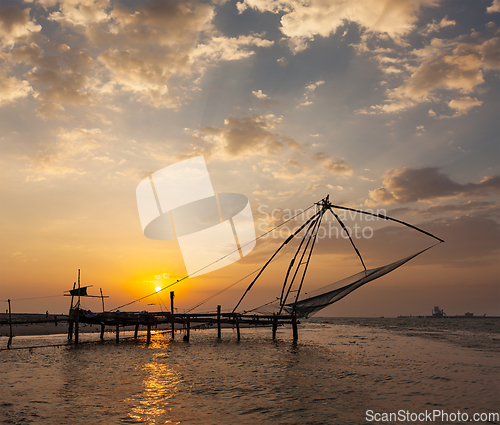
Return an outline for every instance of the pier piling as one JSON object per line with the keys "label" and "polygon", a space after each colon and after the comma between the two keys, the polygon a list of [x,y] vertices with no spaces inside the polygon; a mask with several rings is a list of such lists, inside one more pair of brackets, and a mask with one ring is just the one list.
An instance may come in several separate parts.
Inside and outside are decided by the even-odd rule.
{"label": "pier piling", "polygon": [[174,307],[174,291],[171,291],[170,293],[171,311],[171,312],[173,319],[171,322],[171,338],[174,339],[175,337],[175,332]]}
{"label": "pier piling", "polygon": [[8,344],[7,343],[7,348],[10,348],[10,346],[12,342],[13,334],[12,325],[11,306],[11,301],[12,300],[8,299],[9,323],[10,330]]}
{"label": "pier piling", "polygon": [[237,337],[237,341],[240,341],[241,340],[240,331],[239,321],[239,317],[236,317],[236,325]]}
{"label": "pier piling", "polygon": [[68,340],[72,340],[73,338],[73,320],[68,320]]}
{"label": "pier piling", "polygon": [[190,322],[191,321],[187,320],[186,325],[186,334],[184,340],[187,342],[189,342],[190,338]]}
{"label": "pier piling", "polygon": [[277,329],[278,325],[278,321],[277,317],[275,317],[273,318],[272,331],[272,339],[275,340],[276,338]]}
{"label": "pier piling", "polygon": [[221,339],[221,307],[219,304],[217,307],[217,323],[218,335],[218,339]]}
{"label": "pier piling", "polygon": [[135,326],[134,335],[134,340],[137,340],[138,336],[139,325],[138,322]]}
{"label": "pier piling", "polygon": [[295,314],[293,314],[292,317],[292,322],[293,336],[293,340],[296,341],[298,340],[298,331],[297,322],[297,318]]}
{"label": "pier piling", "polygon": [[79,342],[79,312],[77,309],[76,321],[75,319],[74,326],[74,340],[75,344],[78,344]]}

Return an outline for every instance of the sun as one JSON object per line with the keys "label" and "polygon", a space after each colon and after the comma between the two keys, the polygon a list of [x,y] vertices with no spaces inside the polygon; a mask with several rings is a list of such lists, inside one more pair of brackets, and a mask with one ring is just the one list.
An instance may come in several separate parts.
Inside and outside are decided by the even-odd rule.
{"label": "sun", "polygon": [[157,292],[160,292],[162,288],[158,286],[155,288],[156,293]]}

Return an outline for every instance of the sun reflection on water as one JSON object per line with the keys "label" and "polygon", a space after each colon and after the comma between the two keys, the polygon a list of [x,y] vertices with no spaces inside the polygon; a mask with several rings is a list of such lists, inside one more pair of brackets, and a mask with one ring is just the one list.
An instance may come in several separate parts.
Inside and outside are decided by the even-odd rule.
{"label": "sun reflection on water", "polygon": [[[151,362],[143,365],[141,369],[145,372],[146,376],[142,383],[143,387],[141,392],[134,397],[128,399],[127,402],[133,405],[132,410],[128,415],[129,418],[141,423],[154,424],[170,424],[179,422],[169,419],[170,413],[179,406],[172,399],[179,390],[179,384],[183,381],[179,373],[174,370],[167,364],[168,360],[168,355],[163,352],[154,353]],[[153,348],[165,347],[165,345],[159,344],[154,344]]]}

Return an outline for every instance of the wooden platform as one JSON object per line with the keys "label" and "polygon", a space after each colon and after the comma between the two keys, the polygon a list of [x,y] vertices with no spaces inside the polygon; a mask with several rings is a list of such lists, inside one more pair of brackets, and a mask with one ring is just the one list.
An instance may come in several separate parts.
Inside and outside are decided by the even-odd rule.
{"label": "wooden platform", "polygon": [[222,324],[230,325],[236,328],[238,341],[241,337],[240,327],[257,326],[264,326],[271,327],[273,339],[275,339],[277,327],[286,324],[291,324],[293,331],[293,339],[298,340],[297,321],[296,316],[288,315],[257,315],[233,313],[221,313],[219,305],[216,313],[210,313],[188,314],[164,312],[109,312],[95,313],[87,310],[77,309],[71,309],[68,318],[68,339],[73,339],[74,334],[74,342],[78,345],[79,323],[101,325],[101,339],[103,339],[105,327],[116,327],[116,342],[119,342],[120,327],[135,326],[135,339],[141,326],[146,328],[148,344],[151,338],[151,328],[164,324],[170,325],[172,338],[174,338],[176,329],[185,331],[184,340],[189,341],[191,328],[195,324],[204,324],[211,327],[217,325],[218,333],[218,338],[221,338]]}

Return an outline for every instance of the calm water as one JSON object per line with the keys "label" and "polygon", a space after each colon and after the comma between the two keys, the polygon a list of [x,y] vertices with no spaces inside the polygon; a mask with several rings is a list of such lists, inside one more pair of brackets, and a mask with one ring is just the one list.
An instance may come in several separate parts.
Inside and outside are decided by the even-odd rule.
{"label": "calm water", "polygon": [[[111,341],[70,346],[0,351],[0,423],[13,424],[171,424],[366,424],[365,412],[396,412],[402,409],[417,413],[438,409],[448,413],[461,412],[473,413],[498,412],[500,404],[500,360],[498,355],[500,342],[500,319],[415,319],[315,319],[302,324],[299,330],[299,341],[295,346],[291,340],[291,329],[280,329],[277,342],[271,341],[271,329],[243,329],[240,344],[231,329],[224,329],[222,341],[216,341],[216,330],[192,332],[190,343],[183,343],[179,337],[174,343],[166,336],[154,335],[151,346],[126,340],[116,345]],[[56,344],[65,341],[65,335],[39,337],[15,337],[13,347]],[[83,334],[82,341],[96,339],[96,335]],[[1,349],[7,346],[7,338],[0,338]]]}

